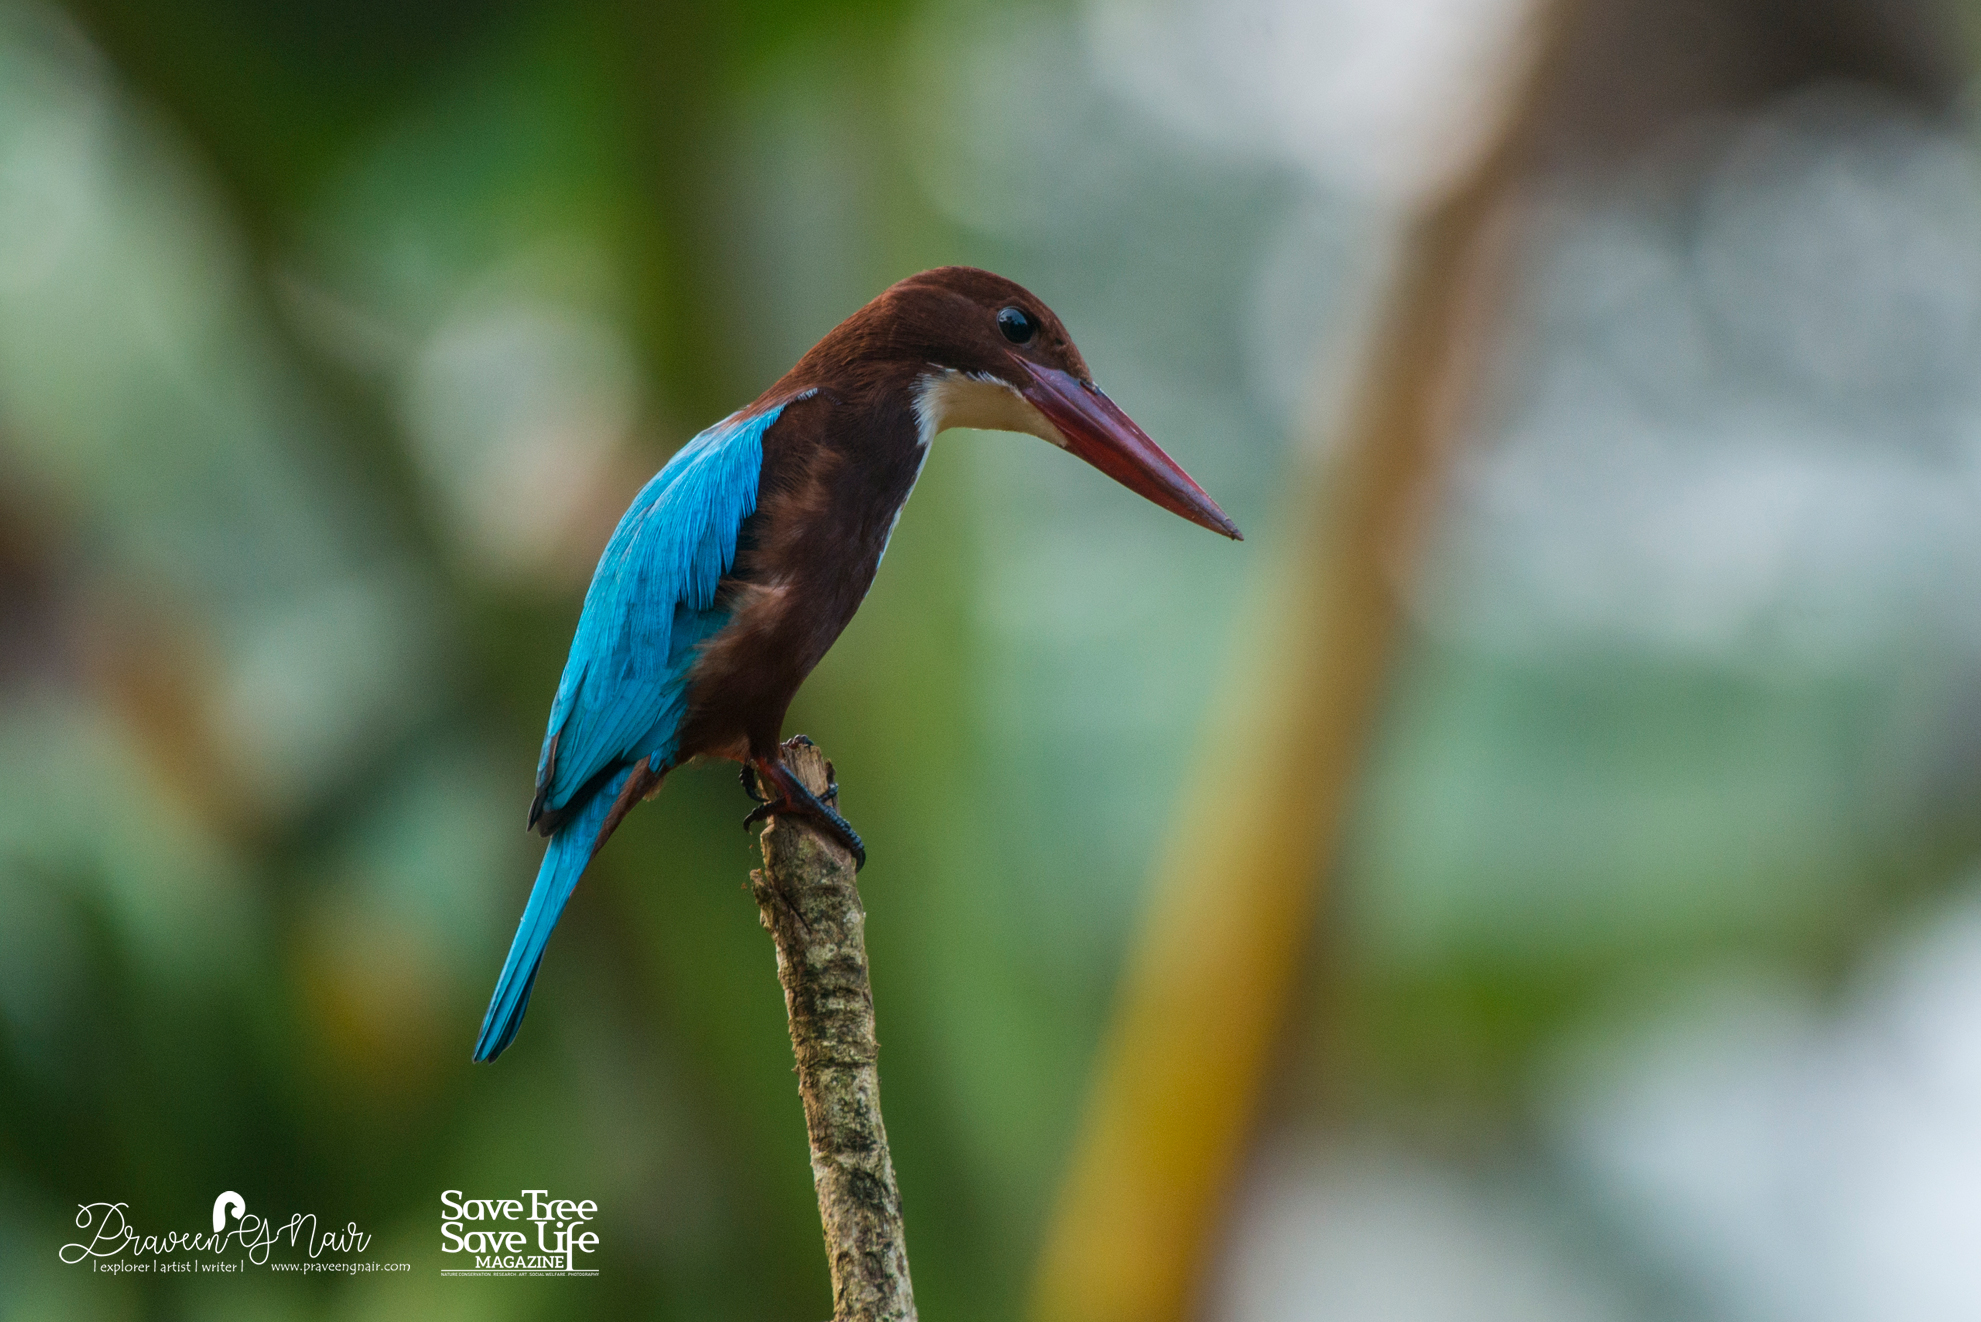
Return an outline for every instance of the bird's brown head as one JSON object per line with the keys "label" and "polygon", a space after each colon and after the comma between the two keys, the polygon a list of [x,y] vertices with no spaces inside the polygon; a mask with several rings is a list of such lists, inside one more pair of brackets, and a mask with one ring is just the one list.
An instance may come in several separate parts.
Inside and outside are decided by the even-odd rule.
{"label": "bird's brown head", "polygon": [[1041,300],[1014,282],[982,269],[956,266],[932,269],[896,283],[820,342],[792,374],[819,384],[854,374],[910,392],[924,443],[949,427],[1028,432],[1065,449],[1156,504],[1235,540],[1242,535],[1217,504],[1094,383],[1089,369],[1062,322]]}

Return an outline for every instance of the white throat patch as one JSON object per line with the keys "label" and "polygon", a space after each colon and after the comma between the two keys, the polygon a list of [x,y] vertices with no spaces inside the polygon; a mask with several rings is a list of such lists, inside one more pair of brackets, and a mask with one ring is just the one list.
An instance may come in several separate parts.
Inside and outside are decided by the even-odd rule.
{"label": "white throat patch", "polygon": [[914,392],[914,407],[922,446],[926,448],[938,432],[957,427],[1031,434],[1065,449],[1068,442],[1062,433],[1008,381],[986,374],[967,374],[946,368],[933,370],[917,379]]}

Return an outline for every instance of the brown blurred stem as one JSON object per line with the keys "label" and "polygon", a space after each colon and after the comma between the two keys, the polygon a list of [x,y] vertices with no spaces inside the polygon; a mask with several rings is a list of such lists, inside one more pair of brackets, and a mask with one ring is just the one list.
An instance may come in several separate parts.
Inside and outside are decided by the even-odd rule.
{"label": "brown blurred stem", "polygon": [[[779,978],[784,990],[833,1289],[835,1322],[911,1322],[916,1318],[898,1192],[879,1103],[878,1047],[864,936],[864,916],[851,855],[800,819],[772,816],[762,835],[764,868],[751,874],[752,893],[775,943]],[[831,764],[810,740],[800,735],[784,744],[784,762],[830,807]]]}
{"label": "brown blurred stem", "polygon": [[1548,0],[1538,6],[1525,79],[1511,78],[1510,108],[1480,158],[1415,218],[1378,326],[1335,465],[1311,472],[1296,495],[1297,522],[1246,635],[1254,646],[1227,681],[1155,877],[1153,902],[1124,971],[1086,1119],[1041,1257],[1032,1308],[1033,1322],[1183,1322],[1201,1311],[1204,1289],[1316,927],[1323,884],[1340,845],[1384,691],[1401,613],[1398,591],[1424,536],[1448,441],[1469,408],[1483,354],[1499,334],[1508,232],[1504,217],[1527,167],[1541,99],[1555,80],[1563,25],[1582,0]]}

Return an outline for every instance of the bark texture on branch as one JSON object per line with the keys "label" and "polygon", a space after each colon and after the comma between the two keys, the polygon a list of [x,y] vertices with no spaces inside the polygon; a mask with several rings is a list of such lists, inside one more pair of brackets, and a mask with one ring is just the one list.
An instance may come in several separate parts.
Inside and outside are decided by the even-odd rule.
{"label": "bark texture on branch", "polygon": [[[864,938],[864,916],[851,855],[800,819],[772,817],[762,834],[764,868],[751,874],[752,892],[776,947],[778,974],[785,996],[833,1289],[834,1322],[912,1322],[916,1318],[898,1194],[879,1103],[878,1047]],[[809,740],[800,735],[784,744],[784,762],[829,806],[830,763]]]}

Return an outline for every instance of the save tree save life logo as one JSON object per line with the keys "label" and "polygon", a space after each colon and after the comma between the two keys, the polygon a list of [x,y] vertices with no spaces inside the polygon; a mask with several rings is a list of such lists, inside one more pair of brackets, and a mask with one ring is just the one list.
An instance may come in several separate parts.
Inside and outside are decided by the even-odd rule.
{"label": "save tree save life logo", "polygon": [[442,1192],[442,1253],[457,1256],[441,1275],[597,1275],[597,1268],[584,1266],[599,1245],[599,1234],[585,1227],[598,1215],[595,1201],[552,1198],[547,1189],[522,1189],[517,1197],[469,1198],[460,1189]]}
{"label": "save tree save life logo", "polygon": [[[343,1272],[410,1270],[410,1265],[332,1259],[365,1252],[373,1237],[351,1222],[341,1229],[321,1229],[314,1213],[295,1213],[284,1223],[248,1212],[244,1196],[230,1189],[217,1196],[211,1210],[211,1232],[184,1229],[145,1234],[132,1224],[126,1202],[80,1203],[74,1225],[89,1237],[63,1245],[57,1252],[61,1261],[72,1266],[87,1261],[98,1272],[232,1272],[245,1270],[250,1263],[273,1270]],[[308,1253],[307,1262],[270,1262],[276,1246],[283,1244]]]}

